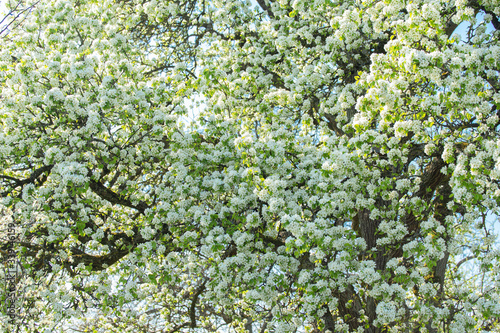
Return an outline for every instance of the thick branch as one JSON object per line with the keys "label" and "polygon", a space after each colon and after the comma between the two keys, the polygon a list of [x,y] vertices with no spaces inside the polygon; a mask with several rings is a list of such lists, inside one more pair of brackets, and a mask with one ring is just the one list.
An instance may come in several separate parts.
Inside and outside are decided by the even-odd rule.
{"label": "thick branch", "polygon": [[148,208],[147,204],[145,202],[141,201],[136,205],[123,196],[114,192],[106,187],[100,183],[90,179],[90,186],[91,190],[102,198],[112,203],[124,206],[135,209],[142,213]]}
{"label": "thick branch", "polygon": [[274,14],[271,9],[266,2],[266,0],[256,0],[260,7],[267,13],[270,18],[274,18]]}
{"label": "thick branch", "polygon": [[[27,184],[34,183],[43,173],[48,172],[52,169],[53,165],[51,164],[52,165],[47,165],[34,170],[31,174],[30,177],[22,180],[19,180],[13,177],[7,176],[2,175],[1,178],[11,180],[15,182],[15,187],[22,187]],[[0,194],[1,198],[7,196],[9,192],[5,191]]]}

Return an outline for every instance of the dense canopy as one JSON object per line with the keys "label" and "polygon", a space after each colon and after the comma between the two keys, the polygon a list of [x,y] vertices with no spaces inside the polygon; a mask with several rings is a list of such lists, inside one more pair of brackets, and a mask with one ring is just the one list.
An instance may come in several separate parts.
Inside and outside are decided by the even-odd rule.
{"label": "dense canopy", "polygon": [[[40,0],[24,21],[2,37],[0,55],[0,201],[3,257],[13,250],[24,271],[16,283],[17,313],[14,324],[3,308],[0,327],[13,332],[109,332],[500,332],[500,248],[497,240],[500,197],[500,8],[499,0],[203,0]],[[15,224],[15,240],[7,237],[7,225]],[[9,290],[0,290],[4,301]]]}

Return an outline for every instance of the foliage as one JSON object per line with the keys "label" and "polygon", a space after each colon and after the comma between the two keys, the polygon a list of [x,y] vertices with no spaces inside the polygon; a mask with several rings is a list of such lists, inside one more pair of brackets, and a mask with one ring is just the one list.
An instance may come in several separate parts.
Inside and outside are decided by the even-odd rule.
{"label": "foliage", "polygon": [[[383,0],[247,1],[41,0],[19,28],[4,36],[0,57],[0,190],[3,226],[15,222],[17,235],[14,245],[23,268],[17,327],[20,331],[153,332],[257,331],[262,332],[467,332],[500,331],[500,252],[492,220],[499,214],[500,192],[500,83],[500,3],[496,0]],[[458,24],[470,23],[465,37],[453,34]],[[4,314],[2,327],[14,331]],[[2,241],[3,254],[10,244]]]}

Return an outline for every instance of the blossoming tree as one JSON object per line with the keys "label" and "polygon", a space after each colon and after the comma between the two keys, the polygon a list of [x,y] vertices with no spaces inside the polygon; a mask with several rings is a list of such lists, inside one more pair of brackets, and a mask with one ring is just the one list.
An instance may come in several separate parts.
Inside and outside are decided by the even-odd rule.
{"label": "blossoming tree", "polygon": [[[3,38],[0,54],[0,188],[2,225],[16,224],[14,250],[24,269],[17,285],[17,315],[14,324],[4,312],[2,327],[7,331],[170,332],[479,332],[500,330],[500,252],[494,228],[500,201],[500,45],[499,0],[294,0],[212,0],[85,0],[65,1],[41,0],[25,21]],[[468,24],[462,37],[454,33],[461,22]],[[3,227],[2,255],[8,247]]]}

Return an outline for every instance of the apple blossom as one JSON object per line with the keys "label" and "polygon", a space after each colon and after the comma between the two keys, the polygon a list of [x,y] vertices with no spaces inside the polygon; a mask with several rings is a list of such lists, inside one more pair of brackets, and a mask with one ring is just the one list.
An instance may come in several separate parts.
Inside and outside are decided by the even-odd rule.
{"label": "apple blossom", "polygon": [[[498,222],[500,195],[500,55],[499,1],[442,1],[232,0],[222,1],[180,0],[172,3],[152,0],[42,0],[28,5],[33,11],[5,36],[0,30],[0,201],[3,261],[13,258],[24,268],[15,283],[16,316],[14,322],[3,307],[0,326],[5,332],[18,331],[175,332],[467,332],[500,330],[500,306]],[[455,33],[460,23],[468,24],[463,38]],[[0,291],[3,300],[12,296],[7,289]]]}

